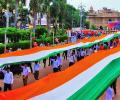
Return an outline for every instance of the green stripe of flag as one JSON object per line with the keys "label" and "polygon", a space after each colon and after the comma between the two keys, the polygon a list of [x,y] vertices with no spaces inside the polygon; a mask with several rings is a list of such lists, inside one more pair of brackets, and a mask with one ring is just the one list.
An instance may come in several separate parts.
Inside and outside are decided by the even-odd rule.
{"label": "green stripe of flag", "polygon": [[120,73],[120,58],[119,58],[115,60],[114,60],[109,64],[97,75],[83,87],[75,93],[70,97],[69,96],[68,100],[94,100],[98,99],[101,94],[102,96],[102,94],[108,87],[109,86],[110,86],[113,81],[118,77],[119,77]]}

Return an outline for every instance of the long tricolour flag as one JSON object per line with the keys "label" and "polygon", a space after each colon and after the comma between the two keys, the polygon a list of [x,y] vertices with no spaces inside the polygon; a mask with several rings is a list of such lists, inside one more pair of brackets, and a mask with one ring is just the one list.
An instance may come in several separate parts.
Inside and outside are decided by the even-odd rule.
{"label": "long tricolour flag", "polygon": [[[0,55],[0,67],[4,66],[3,65],[15,63],[28,62],[36,61],[46,58],[50,57],[51,55],[55,55],[55,54],[63,52],[63,51],[72,49],[77,48],[81,48],[90,47],[95,44],[100,42],[104,42],[109,41],[113,38],[120,35],[119,33],[115,34],[111,34],[106,36],[103,36],[96,38],[95,37],[87,40],[88,39],[84,39],[82,42],[80,41],[76,43],[73,43],[59,46],[51,47],[39,47],[25,50],[13,52],[6,54]],[[88,42],[85,42],[86,41]]]}
{"label": "long tricolour flag", "polygon": [[[0,98],[3,100],[24,100],[28,99],[33,100],[67,100],[65,99],[72,100],[96,100],[106,89],[120,74],[120,47],[117,47],[112,49],[99,51],[93,54],[78,62],[69,68],[64,71],[56,73],[49,74],[49,75],[33,83],[21,88],[3,93],[0,93]],[[25,52],[23,54],[19,54],[15,56],[15,53],[12,53],[13,56],[10,55],[12,54],[6,55],[1,55],[0,60],[1,58],[3,62],[5,58],[11,60],[9,59],[16,57],[16,62],[21,62],[20,58],[18,57],[24,56],[24,61],[27,60],[27,57],[31,57],[34,58],[33,54],[38,54],[40,57],[39,52],[44,52],[42,51],[36,51],[36,49],[32,55],[31,53],[26,55]],[[64,47],[58,47],[59,50],[57,51],[52,48],[45,50],[44,51],[47,51],[46,53],[49,51],[49,53],[53,53],[66,50],[68,48],[70,49],[75,48],[79,46],[80,47],[80,43],[71,44],[67,46],[67,48],[63,46]],[[101,41],[105,41],[108,39],[113,38],[114,35],[110,35],[103,37],[100,39],[96,40],[97,42]],[[2,63],[0,62],[1,65],[9,63],[14,63],[14,60],[10,62]],[[87,45],[94,42],[96,41],[91,41],[93,42],[87,43]],[[33,48],[31,51],[34,50]],[[36,60],[36,59],[37,58],[33,59]],[[29,61],[31,61],[30,58]]]}

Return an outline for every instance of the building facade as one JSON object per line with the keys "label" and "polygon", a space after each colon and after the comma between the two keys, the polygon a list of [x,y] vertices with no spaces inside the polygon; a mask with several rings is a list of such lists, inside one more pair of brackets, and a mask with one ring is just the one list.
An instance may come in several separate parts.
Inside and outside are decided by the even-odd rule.
{"label": "building facade", "polygon": [[90,7],[90,10],[88,12],[87,20],[91,22],[90,23],[91,25],[95,25],[99,27],[100,26],[107,26],[108,22],[111,21],[120,21],[120,12],[106,8],[105,7],[101,10],[96,11],[92,8],[94,7]]}

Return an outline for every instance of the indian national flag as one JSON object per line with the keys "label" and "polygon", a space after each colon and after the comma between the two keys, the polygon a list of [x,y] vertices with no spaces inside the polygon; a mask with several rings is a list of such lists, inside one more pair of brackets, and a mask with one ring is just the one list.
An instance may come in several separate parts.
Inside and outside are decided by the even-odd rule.
{"label": "indian national flag", "polygon": [[[27,100],[25,99],[34,100],[96,100],[108,87],[120,74],[120,46],[117,47],[112,49],[104,50],[102,50],[92,54],[92,55],[86,57],[80,61],[75,63],[74,65],[70,67],[63,71],[56,73],[52,73],[45,77],[33,83],[21,88],[3,93],[0,93],[0,99],[7,100]],[[39,60],[64,51],[67,50],[86,46],[88,47],[92,45],[93,44],[100,42],[108,41],[114,37],[115,37],[115,34],[110,34],[110,35],[98,37],[99,38],[93,38],[86,40],[89,42],[84,42],[85,40],[80,41],[77,43],[62,45],[54,47],[39,47],[31,49],[27,50],[18,51],[11,53],[0,55],[0,65],[1,67],[6,64],[17,63],[28,61],[34,61]]]}

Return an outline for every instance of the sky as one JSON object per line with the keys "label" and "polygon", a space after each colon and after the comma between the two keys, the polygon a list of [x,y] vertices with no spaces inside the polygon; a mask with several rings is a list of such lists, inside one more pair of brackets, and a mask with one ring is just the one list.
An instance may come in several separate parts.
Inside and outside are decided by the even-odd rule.
{"label": "sky", "polygon": [[102,7],[107,7],[107,8],[120,11],[120,0],[71,0],[67,0],[67,3],[72,5],[77,8],[78,8],[81,2],[82,1],[82,3],[85,7],[86,11],[87,10],[91,7],[89,6],[94,6],[92,7],[96,10],[104,8]]}

